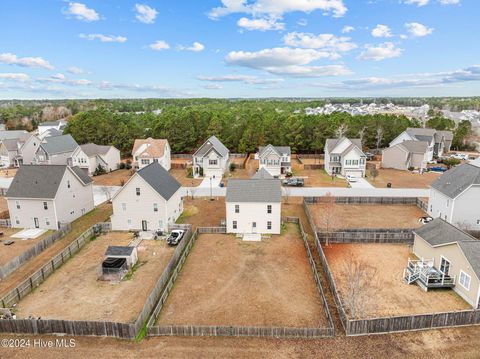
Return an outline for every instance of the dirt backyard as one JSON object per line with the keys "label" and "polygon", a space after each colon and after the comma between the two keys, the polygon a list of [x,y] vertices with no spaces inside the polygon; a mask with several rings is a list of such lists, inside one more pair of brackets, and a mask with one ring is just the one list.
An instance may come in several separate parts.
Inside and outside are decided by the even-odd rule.
{"label": "dirt backyard", "polygon": [[[126,246],[133,238],[132,233],[122,232],[109,232],[88,243],[73,257],[66,262],[60,269],[56,271],[32,293],[26,296],[16,307],[17,317],[24,318],[31,315],[35,317],[77,320],[107,320],[123,322],[134,321],[138,315],[155,284],[172,255],[175,247],[169,247],[165,241],[144,240],[138,248],[138,255],[139,261],[132,276],[119,282],[102,281],[98,280],[101,263],[108,245],[115,245]],[[56,302],[61,305],[51,305]]]}
{"label": "dirt backyard", "polygon": [[[336,204],[331,207],[325,204],[315,204],[309,206],[318,229],[326,227],[328,219],[330,228],[346,229],[353,228],[416,228],[420,226],[419,217],[423,216],[426,214],[415,205],[364,205]],[[324,215],[328,211],[329,215]]]}
{"label": "dirt backyard", "polygon": [[183,223],[192,224],[194,229],[199,226],[207,227],[212,226],[220,226],[220,221],[226,219],[225,205],[225,201],[224,197],[215,198],[211,202],[209,198],[198,198],[192,199],[188,197],[184,197],[184,211],[177,221],[177,223]]}
{"label": "dirt backyard", "polygon": [[442,174],[433,172],[427,172],[423,174],[415,173],[408,171],[404,171],[392,169],[378,169],[379,174],[375,179],[371,176],[370,171],[367,170],[367,179],[374,187],[381,188],[386,188],[388,183],[392,183],[392,188],[427,188]]}
{"label": "dirt backyard", "polygon": [[134,174],[134,170],[119,169],[110,173],[92,177],[95,185],[110,186],[121,186],[127,182],[130,177]]}
{"label": "dirt backyard", "polygon": [[257,242],[244,242],[232,235],[200,235],[195,244],[160,315],[158,325],[222,325],[312,327],[325,327],[327,322],[321,301],[298,229],[295,225],[289,224],[284,234]]}
{"label": "dirt backyard", "polygon": [[108,220],[112,212],[112,208],[111,204],[102,204],[92,211],[81,217],[72,223],[72,230],[65,236],[62,239],[58,240],[38,255],[25,263],[3,280],[0,283],[0,296],[4,295],[9,291],[13,289],[48,262],[56,255],[62,251],[80,235],[94,224]]}
{"label": "dirt backyard", "polygon": [[185,169],[172,169],[169,171],[172,176],[176,178],[176,179],[182,186],[189,187],[195,187],[199,185],[202,181],[202,179],[200,178],[187,177],[187,170]]}
{"label": "dirt backyard", "polygon": [[409,285],[403,282],[403,272],[410,255],[410,246],[403,244],[331,244],[323,248],[341,296],[345,295],[349,278],[346,274],[346,266],[354,260],[358,261],[365,268],[371,268],[363,273],[368,276],[369,284],[364,287],[362,294],[368,302],[365,308],[356,318],[368,318],[388,316],[418,314],[469,309],[471,308],[465,301],[452,290],[439,289],[426,292],[416,285]]}
{"label": "dirt backyard", "polygon": [[[52,234],[54,231],[48,231],[36,238],[32,239],[24,240],[20,238],[12,238],[11,236],[21,231],[21,229],[7,228],[0,228],[0,232],[4,234],[0,238],[0,266],[4,265],[11,260],[15,258],[27,250],[46,237]],[[13,241],[15,243],[8,245],[4,245],[4,243],[9,241]]]}
{"label": "dirt backyard", "polygon": [[348,187],[348,184],[346,180],[328,175],[324,170],[310,170],[301,169],[297,170],[294,170],[294,177],[305,177],[305,187]]}

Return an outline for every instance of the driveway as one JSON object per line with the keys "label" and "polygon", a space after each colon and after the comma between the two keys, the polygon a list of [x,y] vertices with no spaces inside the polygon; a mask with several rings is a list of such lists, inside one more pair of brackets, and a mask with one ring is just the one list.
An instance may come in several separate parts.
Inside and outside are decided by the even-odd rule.
{"label": "driveway", "polygon": [[206,177],[208,178],[204,178],[198,187],[201,188],[206,188],[210,189],[210,187],[214,188],[219,187],[219,186],[221,182],[222,178],[210,178]]}
{"label": "driveway", "polygon": [[357,178],[357,181],[355,182],[349,182],[351,188],[375,188],[364,178]]}

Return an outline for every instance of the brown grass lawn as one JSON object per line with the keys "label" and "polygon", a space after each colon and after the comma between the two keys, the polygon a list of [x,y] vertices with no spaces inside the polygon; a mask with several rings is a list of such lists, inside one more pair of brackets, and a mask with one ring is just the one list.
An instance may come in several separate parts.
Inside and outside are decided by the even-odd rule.
{"label": "brown grass lawn", "polygon": [[244,242],[232,235],[200,235],[195,244],[160,315],[158,324],[163,325],[175,324],[188,325],[288,326],[295,327],[325,327],[327,323],[321,302],[297,227],[290,223],[284,234],[259,242]]}
{"label": "brown grass lawn", "polygon": [[346,180],[335,177],[330,176],[323,170],[308,170],[301,169],[297,170],[294,170],[294,176],[299,177],[305,177],[305,187],[348,187],[348,184]]}
{"label": "brown grass lawn", "polygon": [[179,183],[183,186],[188,187],[195,187],[199,185],[202,181],[201,177],[200,179],[191,178],[187,177],[187,170],[185,169],[172,169],[169,171],[172,176],[176,178]]}
{"label": "brown grass lawn", "polygon": [[192,199],[189,197],[184,197],[184,211],[177,221],[177,223],[183,223],[192,224],[193,228],[200,226],[219,226],[221,220],[226,218],[225,205],[225,201],[224,197],[214,198],[213,202],[206,198],[198,198]]}
{"label": "brown grass lawn", "polygon": [[134,170],[119,169],[119,170],[114,171],[107,174],[92,177],[95,185],[112,186],[121,186],[123,181],[125,184],[134,173]]}
{"label": "brown grass lawn", "polygon": [[429,172],[423,174],[413,173],[409,171],[404,171],[392,169],[379,169],[379,174],[374,180],[370,175],[369,171],[367,171],[367,179],[374,187],[383,188],[387,187],[387,183],[391,183],[393,188],[428,188],[440,175],[439,173]]}
{"label": "brown grass lawn", "polygon": [[8,169],[1,169],[0,172],[0,177],[8,178],[13,177],[14,177],[16,173],[19,170],[16,168],[12,168]]}
{"label": "brown grass lawn", "polygon": [[27,262],[0,282],[0,296],[4,295],[11,290],[52,259],[56,255],[66,248],[71,243],[81,234],[90,227],[96,223],[108,220],[112,213],[112,208],[111,204],[102,204],[92,211],[81,217],[72,223],[72,230],[67,235],[50,246],[38,255]]}
{"label": "brown grass lawn", "polygon": [[345,293],[346,287],[345,265],[353,258],[376,269],[376,276],[370,279],[372,284],[367,288],[368,297],[372,299],[371,306],[359,317],[366,318],[388,316],[418,314],[467,309],[471,307],[452,290],[431,290],[425,293],[419,286],[405,284],[402,279],[404,270],[410,253],[410,246],[402,244],[332,244],[323,248],[341,296]]}
{"label": "brown grass lawn", "polygon": [[[344,228],[416,228],[420,226],[418,219],[426,214],[415,205],[362,205],[338,204],[333,207],[334,219],[329,225],[339,229]],[[322,219],[322,214],[328,207],[323,204],[316,204],[310,206],[317,228],[321,228],[325,226]]]}
{"label": "brown grass lawn", "polygon": [[88,243],[73,257],[54,273],[32,293],[20,301],[16,308],[18,318],[24,318],[30,315],[35,317],[77,320],[107,320],[123,322],[130,322],[135,320],[159,277],[172,255],[174,248],[167,245],[165,241],[144,240],[138,248],[139,261],[136,269],[131,278],[118,282],[102,281],[98,280],[101,263],[108,245],[127,245],[133,238],[132,233],[122,232],[109,232]]}
{"label": "brown grass lawn", "polygon": [[[12,238],[11,236],[21,231],[23,229],[13,228],[0,228],[0,232],[4,233],[0,238],[0,266],[5,264],[11,260],[18,256],[33,246],[40,241],[54,232],[51,230],[46,232],[40,236],[34,239],[23,240],[19,238]],[[14,243],[8,246],[1,243],[7,241],[14,241]]]}

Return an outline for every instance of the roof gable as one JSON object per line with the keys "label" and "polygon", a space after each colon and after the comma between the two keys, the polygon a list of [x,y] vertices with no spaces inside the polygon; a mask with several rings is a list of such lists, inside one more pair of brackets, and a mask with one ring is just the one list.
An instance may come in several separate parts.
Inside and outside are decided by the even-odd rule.
{"label": "roof gable", "polygon": [[442,174],[437,180],[432,183],[431,187],[449,197],[453,199],[455,198],[472,185],[480,185],[480,167],[465,163],[449,170]]}
{"label": "roof gable", "polygon": [[161,197],[168,201],[181,187],[181,184],[162,166],[158,162],[154,162],[136,172],[137,175],[150,185]]}
{"label": "roof gable", "polygon": [[226,198],[226,202],[245,202],[268,203],[281,202],[282,193],[280,180],[276,179],[230,179],[227,187]]}
{"label": "roof gable", "polygon": [[46,137],[40,145],[48,155],[52,155],[64,153],[74,152],[79,146],[78,144],[70,134],[66,134],[68,135],[63,135],[50,137]]}
{"label": "roof gable", "polygon": [[194,154],[194,156],[199,157],[204,157],[213,147],[217,153],[222,157],[226,157],[229,153],[229,150],[223,144],[216,136],[212,135],[205,143],[201,145]]}
{"label": "roof gable", "polygon": [[[148,138],[146,139],[135,139],[134,145],[132,151],[132,155],[141,156],[145,153],[147,153],[148,157],[159,158],[163,157],[165,153],[165,150],[168,145],[168,141],[165,139],[158,139]],[[140,149],[141,153],[137,153]]]}

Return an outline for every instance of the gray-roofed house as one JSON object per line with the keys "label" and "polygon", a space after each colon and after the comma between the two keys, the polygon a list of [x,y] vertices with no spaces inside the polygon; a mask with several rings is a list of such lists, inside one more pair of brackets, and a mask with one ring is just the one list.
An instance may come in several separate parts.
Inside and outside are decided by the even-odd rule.
{"label": "gray-roofed house", "polygon": [[89,168],[89,157],[83,152],[81,148],[75,140],[70,134],[58,136],[47,137],[43,139],[35,155],[35,160],[36,164],[49,164],[60,165],[77,166],[88,172]]}
{"label": "gray-roofed house", "polygon": [[288,146],[275,146],[268,144],[267,146],[263,146],[259,147],[259,150],[255,157],[259,160],[259,169],[264,169],[270,173],[273,177],[279,177],[291,172],[291,148]]}
{"label": "gray-roofed house", "polygon": [[382,168],[390,168],[400,170],[407,170],[411,168],[417,169],[423,171],[427,168],[428,160],[428,151],[429,145],[427,141],[406,140],[384,149],[382,152]]}
{"label": "gray-roofed house", "polygon": [[344,176],[361,177],[365,177],[366,161],[366,156],[362,150],[361,139],[349,139],[345,137],[336,139],[327,139],[325,146],[325,168],[326,172],[332,175],[338,174]]}
{"label": "gray-roofed house", "polygon": [[26,131],[0,131],[0,167],[17,167],[23,163],[22,156],[22,147],[33,135]]}
{"label": "gray-roofed house", "polygon": [[29,228],[58,229],[61,223],[69,223],[80,217],[94,208],[92,179],[80,168],[63,165],[23,165],[18,170],[6,194],[12,227],[17,228]]}
{"label": "gray-roofed house", "polygon": [[261,168],[250,178],[253,179],[274,179],[274,178],[265,168]]}
{"label": "gray-roofed house", "polygon": [[391,141],[389,146],[392,147],[404,141],[419,141],[428,143],[428,147],[426,151],[426,157],[428,162],[433,160],[434,155],[440,157],[446,152],[450,151],[450,147],[453,139],[453,133],[450,131],[439,131],[429,128],[407,128],[406,130],[399,134],[396,138]]}
{"label": "gray-roofed house", "polygon": [[80,146],[83,152],[88,156],[89,160],[89,174],[94,174],[99,166],[103,168],[106,172],[110,172],[118,169],[121,160],[120,151],[113,146],[109,146],[99,145],[93,143],[89,143]]}
{"label": "gray-roofed house", "polygon": [[147,231],[160,229],[161,230],[168,230],[170,225],[174,223],[183,211],[183,202],[181,184],[161,165],[157,162],[154,162],[149,165],[137,171],[117,193],[112,197],[113,209],[113,215],[111,216],[112,230],[140,230]]}
{"label": "gray-roofed house", "polygon": [[44,133],[52,129],[63,133],[64,128],[65,128],[67,123],[66,121],[62,119],[62,120],[53,121],[49,121],[43,122],[38,125],[38,135],[42,138],[46,137],[45,135],[44,137]]}
{"label": "gray-roofed house", "polygon": [[[424,273],[418,281],[421,287],[426,290],[438,287],[450,287],[474,308],[479,308],[480,288],[480,241],[440,218],[437,218],[418,229],[414,230],[415,239],[414,240],[413,253],[418,257],[418,261],[408,261],[411,268],[415,266]],[[440,277],[433,281],[434,276]],[[429,281],[425,278],[430,275]]]}
{"label": "gray-roofed house", "polygon": [[222,178],[224,174],[229,169],[229,150],[216,136],[212,136],[204,143],[203,143],[193,155],[193,174],[195,178],[201,177]]}
{"label": "gray-roofed house", "polygon": [[480,167],[470,164],[463,164],[449,170],[441,175],[431,186],[428,207],[428,214],[434,218],[439,217],[456,226],[462,228],[476,230],[480,230]]}
{"label": "gray-roofed house", "polygon": [[281,229],[281,208],[282,192],[280,179],[230,179],[227,187],[226,198],[226,224],[228,233],[251,234],[279,234]]}

